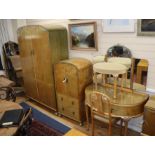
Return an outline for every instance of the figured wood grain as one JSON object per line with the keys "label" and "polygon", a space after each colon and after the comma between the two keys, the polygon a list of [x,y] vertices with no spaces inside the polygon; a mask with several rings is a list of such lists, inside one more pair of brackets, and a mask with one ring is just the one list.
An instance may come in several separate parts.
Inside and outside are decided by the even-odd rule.
{"label": "figured wood grain", "polygon": [[90,61],[86,59],[78,58],[73,58],[75,59],[70,59],[62,61],[54,65],[55,84],[57,97],[58,109],[59,113],[65,116],[73,119],[79,122],[81,122],[84,120],[85,116],[84,109],[85,111],[84,100],[84,91],[86,86],[92,82],[92,65]]}
{"label": "figured wood grain", "polygon": [[68,57],[68,49],[67,36],[66,29],[54,30],[48,30],[40,26],[34,25],[30,25],[32,26],[27,26],[19,29],[18,31],[18,35],[20,50],[22,61],[22,67],[24,71],[24,80],[26,92],[27,96],[38,101],[42,104],[56,111],[57,109],[55,92],[55,88],[53,70],[53,64],[60,61],[60,60],[67,59]]}

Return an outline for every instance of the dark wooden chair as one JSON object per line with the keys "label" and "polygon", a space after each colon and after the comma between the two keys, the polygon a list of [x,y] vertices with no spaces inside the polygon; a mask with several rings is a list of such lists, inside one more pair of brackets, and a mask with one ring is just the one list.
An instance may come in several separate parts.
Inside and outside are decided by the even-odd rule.
{"label": "dark wooden chair", "polygon": [[17,131],[15,135],[20,136],[24,136],[29,135],[29,132],[30,126],[32,122],[32,110],[30,107],[24,114],[24,115],[20,123]]}

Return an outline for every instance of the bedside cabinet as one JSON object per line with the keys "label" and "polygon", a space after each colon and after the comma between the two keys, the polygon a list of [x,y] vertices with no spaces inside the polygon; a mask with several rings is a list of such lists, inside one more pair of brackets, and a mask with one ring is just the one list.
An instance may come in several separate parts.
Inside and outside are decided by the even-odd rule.
{"label": "bedside cabinet", "polygon": [[155,136],[155,98],[153,97],[151,97],[146,104],[144,108],[144,119],[142,131],[142,135],[146,135]]}

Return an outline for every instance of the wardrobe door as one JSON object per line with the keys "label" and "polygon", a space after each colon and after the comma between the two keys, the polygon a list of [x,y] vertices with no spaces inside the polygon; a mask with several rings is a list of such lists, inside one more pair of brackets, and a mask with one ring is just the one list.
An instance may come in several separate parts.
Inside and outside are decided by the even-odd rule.
{"label": "wardrobe door", "polygon": [[44,28],[36,26],[35,36],[37,37],[32,38],[32,43],[34,51],[34,56],[33,54],[34,60],[34,67],[36,75],[36,80],[39,97],[39,100],[44,104],[55,110],[56,110],[56,103],[54,86],[54,82],[52,69],[52,65],[51,52],[49,42],[49,33]]}
{"label": "wardrobe door", "polygon": [[18,39],[20,52],[21,62],[23,74],[24,86],[26,93],[26,95],[32,98],[37,99],[38,97],[38,93],[37,93],[35,77],[34,69],[33,64],[34,64],[32,54],[33,52],[31,38],[31,29],[25,27],[18,30]]}

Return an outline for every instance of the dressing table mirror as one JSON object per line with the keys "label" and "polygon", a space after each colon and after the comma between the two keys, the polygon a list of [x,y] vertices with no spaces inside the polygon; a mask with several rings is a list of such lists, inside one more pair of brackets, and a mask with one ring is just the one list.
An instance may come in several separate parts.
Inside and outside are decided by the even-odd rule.
{"label": "dressing table mirror", "polygon": [[[147,74],[148,68],[148,61],[144,59],[140,59],[134,58],[133,59],[131,51],[126,47],[118,44],[109,48],[107,52],[105,60],[107,61],[105,62],[118,63],[125,65],[127,68],[127,72],[125,80],[123,86],[125,88],[131,89],[139,91],[145,91],[146,87]],[[107,83],[112,84],[113,84],[113,78],[109,77],[107,77]],[[120,86],[122,82],[122,78],[121,75],[118,79],[118,81],[117,85]]]}

